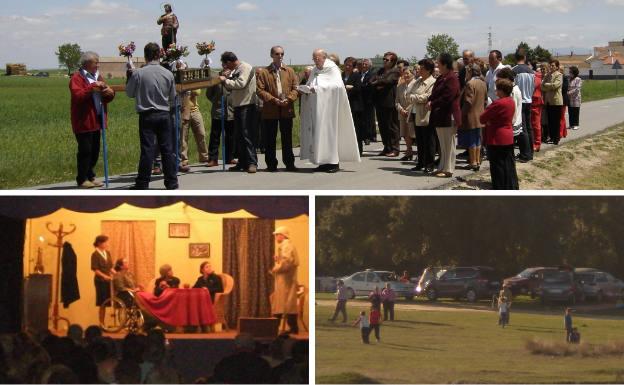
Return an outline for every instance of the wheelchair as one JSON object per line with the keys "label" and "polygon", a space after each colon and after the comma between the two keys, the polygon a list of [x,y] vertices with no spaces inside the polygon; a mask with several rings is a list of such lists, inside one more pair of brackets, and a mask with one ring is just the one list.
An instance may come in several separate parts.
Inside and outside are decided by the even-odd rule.
{"label": "wheelchair", "polygon": [[143,314],[136,304],[135,293],[128,291],[124,291],[112,296],[104,302],[101,306],[104,316],[100,321],[100,326],[105,332],[116,333],[125,329],[130,333],[137,333],[142,329],[145,322]]}

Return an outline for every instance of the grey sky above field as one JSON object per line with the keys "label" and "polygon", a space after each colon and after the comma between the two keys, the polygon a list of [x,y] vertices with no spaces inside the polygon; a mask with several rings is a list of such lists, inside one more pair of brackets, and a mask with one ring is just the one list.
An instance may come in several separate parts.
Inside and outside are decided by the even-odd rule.
{"label": "grey sky above field", "polygon": [[[310,62],[313,48],[322,47],[341,56],[370,57],[392,49],[403,57],[424,56],[427,38],[434,33],[447,33],[455,37],[461,48],[471,48],[481,55],[487,52],[488,28],[492,26],[494,47],[510,53],[521,40],[533,45],[540,44],[563,55],[572,52],[589,54],[593,46],[624,38],[621,22],[624,11],[624,0],[396,0],[388,2],[365,0],[298,2],[283,0],[258,0],[223,2],[188,0],[178,0],[172,2],[181,24],[178,39],[181,44],[188,45],[192,53],[188,59],[191,65],[199,65],[200,59],[194,48],[196,42],[216,40],[217,50],[212,56],[218,63],[218,53],[231,49],[242,59],[256,65],[267,63],[269,48],[279,43],[286,48],[286,62],[301,64]],[[0,24],[0,35],[5,40],[0,55],[0,63],[21,62],[32,68],[53,68],[58,65],[54,53],[59,45],[68,42],[78,43],[85,50],[93,50],[104,56],[116,56],[118,44],[135,40],[140,52],[145,43],[152,41],[160,42],[160,33],[156,21],[162,10],[160,2],[141,0],[132,2],[123,0],[51,1],[34,0],[4,3]]]}

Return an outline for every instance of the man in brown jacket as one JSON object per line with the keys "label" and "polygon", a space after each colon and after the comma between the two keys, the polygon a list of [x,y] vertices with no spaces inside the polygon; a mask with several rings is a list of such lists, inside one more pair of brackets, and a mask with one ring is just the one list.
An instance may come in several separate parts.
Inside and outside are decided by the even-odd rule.
{"label": "man in brown jacket", "polygon": [[295,116],[294,103],[298,97],[297,87],[298,79],[293,69],[283,64],[284,50],[280,45],[271,48],[272,63],[261,70],[257,79],[257,94],[264,103],[262,111],[262,118],[264,127],[265,151],[265,157],[268,172],[276,172],[278,163],[276,156],[276,141],[278,125],[281,133],[282,159],[286,167],[287,171],[296,172],[295,160],[292,147],[292,138],[293,120]]}

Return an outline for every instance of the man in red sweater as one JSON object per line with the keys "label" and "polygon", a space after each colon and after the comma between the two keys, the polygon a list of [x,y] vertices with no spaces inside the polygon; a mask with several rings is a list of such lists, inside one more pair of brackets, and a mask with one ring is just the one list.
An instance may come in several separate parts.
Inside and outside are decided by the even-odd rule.
{"label": "man in red sweater", "polygon": [[96,181],[94,168],[98,161],[100,149],[100,136],[102,117],[107,120],[107,104],[114,99],[115,93],[104,81],[99,72],[99,54],[92,52],[86,52],[81,55],[81,68],[71,76],[69,86],[71,97],[71,118],[72,128],[78,144],[77,161],[77,172],[76,183],[81,188],[87,189],[104,186],[101,182]]}

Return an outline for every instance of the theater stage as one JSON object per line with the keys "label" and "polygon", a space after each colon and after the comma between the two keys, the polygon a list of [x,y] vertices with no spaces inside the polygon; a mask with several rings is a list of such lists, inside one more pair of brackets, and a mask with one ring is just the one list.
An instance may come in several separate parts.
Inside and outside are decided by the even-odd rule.
{"label": "theater stage", "polygon": [[[185,383],[193,383],[194,380],[200,377],[209,376],[213,373],[214,368],[221,359],[230,355],[235,352],[234,340],[238,331],[227,331],[229,332],[207,333],[167,333],[166,335],[169,342],[175,366],[179,369]],[[127,333],[105,333],[105,335],[114,339],[120,344]],[[309,333],[300,333],[296,335],[290,335],[290,338],[299,341],[308,341],[309,337]],[[260,342],[264,342],[261,338],[256,340]],[[267,343],[271,340],[263,340]]]}

